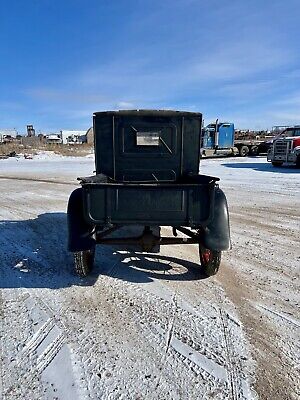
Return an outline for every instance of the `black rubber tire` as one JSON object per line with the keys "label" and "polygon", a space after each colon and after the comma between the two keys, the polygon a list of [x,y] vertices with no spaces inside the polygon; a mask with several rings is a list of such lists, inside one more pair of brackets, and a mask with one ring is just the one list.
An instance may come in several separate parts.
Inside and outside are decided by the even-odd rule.
{"label": "black rubber tire", "polygon": [[95,252],[95,248],[91,248],[93,249],[82,251],[72,253],[74,254],[74,262],[75,270],[76,274],[80,276],[81,277],[85,277],[89,275],[93,268],[94,264]]}
{"label": "black rubber tire", "polygon": [[248,155],[249,151],[249,147],[247,146],[241,146],[239,149],[239,155],[242,157],[244,157]]}
{"label": "black rubber tire", "polygon": [[300,168],[300,155],[298,155],[296,161],[296,168]]}
{"label": "black rubber tire", "polygon": [[278,161],[274,161],[273,160],[272,165],[276,167],[281,167],[283,163],[284,162]]}
{"label": "black rubber tire", "polygon": [[253,156],[258,156],[259,154],[259,150],[258,146],[255,145],[251,147],[250,150],[250,154]]}
{"label": "black rubber tire", "polygon": [[221,260],[221,251],[213,250],[206,249],[205,247],[200,244],[199,245],[199,254],[201,266],[201,272],[207,276],[209,277],[217,274],[218,271],[220,266]]}

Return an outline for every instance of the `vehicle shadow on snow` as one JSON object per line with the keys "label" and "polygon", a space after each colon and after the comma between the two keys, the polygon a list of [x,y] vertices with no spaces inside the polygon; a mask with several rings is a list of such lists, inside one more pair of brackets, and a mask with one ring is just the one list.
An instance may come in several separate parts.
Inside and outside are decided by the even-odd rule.
{"label": "vehicle shadow on snow", "polygon": [[270,163],[255,163],[242,162],[238,163],[225,163],[221,165],[229,168],[246,169],[252,169],[257,171],[283,173],[300,173],[300,169],[293,165],[279,167],[275,167]]}
{"label": "vehicle shadow on snow", "polygon": [[[113,266],[107,267],[103,266],[99,273],[129,282],[138,283],[147,283],[152,281],[155,279],[159,280],[178,281],[190,281],[208,278],[200,272],[200,265],[190,261],[169,256],[165,256],[160,254],[144,253],[137,251],[126,251],[123,249],[110,248],[106,246],[100,250],[105,252],[107,257],[111,260],[109,264]],[[118,260],[114,260],[114,256],[118,258]]]}
{"label": "vehicle shadow on snow", "polygon": [[33,219],[17,221],[5,220],[0,221],[0,246],[1,250],[0,257],[1,274],[0,285],[1,288],[14,288],[18,287],[39,288],[49,288],[54,289],[76,285],[85,286],[89,286],[95,284],[96,278],[92,277],[82,280],[73,273],[72,268],[72,258],[67,249],[67,222],[66,213],[44,213]]}
{"label": "vehicle shadow on snow", "polygon": [[[91,276],[81,279],[74,274],[72,254],[67,251],[67,213],[44,213],[33,219],[17,221],[7,220],[0,220],[0,288],[16,288],[20,287],[35,288],[47,288],[54,289],[73,286],[93,286],[100,275],[111,276],[126,281],[144,283],[150,282],[154,279],[183,280],[192,280],[204,278],[199,272],[199,266],[192,262],[162,255],[136,252],[131,249],[124,250],[124,246],[97,246],[97,252],[94,269]],[[176,265],[174,273],[171,263]]]}

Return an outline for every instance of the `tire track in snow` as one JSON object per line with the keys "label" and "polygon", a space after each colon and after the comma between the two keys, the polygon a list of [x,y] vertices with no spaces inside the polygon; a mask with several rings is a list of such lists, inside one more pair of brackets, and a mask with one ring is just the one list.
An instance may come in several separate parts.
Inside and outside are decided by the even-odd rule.
{"label": "tire track in snow", "polygon": [[[208,374],[212,376],[217,380],[225,382],[228,380],[227,373],[225,368],[213,361],[196,350],[197,344],[193,342],[193,340],[187,337],[188,344],[184,343],[181,338],[174,333],[170,339],[169,347],[172,347],[181,357],[189,367],[193,367],[193,372],[197,373],[196,372],[196,366],[203,370]],[[154,325],[155,330],[163,337],[165,336],[165,331],[158,325]]]}
{"label": "tire track in snow", "polygon": [[[125,284],[116,279],[110,284],[116,288],[118,301],[115,302],[116,305],[120,304],[124,310],[124,297],[127,303],[132,304],[127,311],[134,314],[135,321],[151,344],[155,343],[161,349],[157,352],[163,355],[166,351],[166,339],[168,344],[168,355],[173,357],[169,364],[174,363],[174,358],[183,362],[194,374],[211,379],[211,387],[215,386],[212,380],[225,390],[229,390],[228,394],[225,398],[251,398],[247,392],[247,383],[238,374],[231,359],[231,348],[232,344],[228,338],[230,335],[229,331],[226,327],[227,314],[219,309],[221,326],[218,333],[222,332],[223,340],[226,348],[223,360],[226,362],[222,363],[211,360],[220,358],[209,344],[197,344],[191,339],[190,335],[184,332],[184,338],[188,345],[184,343],[182,333],[176,330],[175,325],[166,319],[164,324],[161,320],[163,315],[168,315],[172,322],[172,316],[168,310],[170,306],[170,302],[156,296],[142,289],[138,286],[134,284],[130,284],[131,288],[134,287],[135,293],[140,297],[139,306],[134,307],[133,305],[138,299],[128,292]],[[179,322],[184,318],[186,323],[189,319],[188,325],[192,328],[193,324],[197,318],[194,314],[180,308],[179,307],[175,314],[179,314]],[[152,301],[155,304],[160,304],[164,310],[155,310],[147,309],[144,305]],[[209,347],[211,350],[206,354],[201,354],[198,350],[204,347],[206,353]],[[205,317],[200,321],[198,316],[198,323],[202,324],[207,322]],[[217,300],[218,310],[221,303]],[[239,325],[234,322],[234,325],[241,329]],[[214,376],[214,371],[218,371],[216,376]],[[212,329],[216,329],[215,325]],[[206,367],[210,364],[210,368]]]}
{"label": "tire track in snow", "polygon": [[280,318],[297,327],[298,328],[300,328],[300,321],[288,315],[283,314],[282,312],[276,311],[268,307],[261,305],[257,304],[256,307],[256,308],[265,310],[266,311],[271,314],[275,315],[275,316]]}
{"label": "tire track in snow", "polygon": [[65,337],[63,333],[60,334],[60,335],[56,337],[56,339],[52,341],[39,357],[38,356],[36,368],[39,374],[41,374],[45,369],[53,360],[64,345]]}
{"label": "tire track in snow", "polygon": [[[54,357],[58,354],[63,344],[63,337],[72,339],[72,347],[71,358],[72,366],[76,365],[76,369],[73,368],[72,372],[76,378],[76,382],[77,388],[80,388],[82,397],[95,398],[98,398],[90,382],[90,377],[87,373],[87,367],[83,359],[93,351],[89,349],[85,352],[81,345],[81,341],[78,337],[73,338],[73,334],[70,330],[68,320],[69,307],[65,308],[60,313],[59,317],[57,317],[57,312],[50,307],[49,302],[55,304],[57,300],[56,295],[52,292],[47,295],[48,302],[46,302],[40,296],[37,289],[31,289],[31,296],[37,305],[55,321],[55,325],[61,330],[62,334],[57,338],[57,342],[51,343],[48,347],[44,352],[44,356],[39,358],[38,369],[48,362],[47,349],[50,350],[50,359],[54,352]],[[80,348],[85,356],[81,358]],[[45,355],[46,357],[45,362],[44,360]],[[52,358],[50,362],[54,359]]]}
{"label": "tire track in snow", "polygon": [[221,307],[220,310],[220,318],[222,322],[222,326],[224,335],[224,339],[226,348],[228,364],[229,364],[228,373],[230,380],[231,391],[232,397],[233,400],[237,400],[239,397],[237,386],[238,379],[237,378],[237,372],[232,361],[231,349],[232,345],[230,338],[230,335],[228,334],[227,317],[224,312],[224,311]]}
{"label": "tire track in snow", "polygon": [[28,177],[20,177],[10,176],[0,175],[0,179],[3,180],[10,180],[25,181],[42,183],[46,183],[62,185],[66,185],[75,186],[76,184],[76,182],[65,181],[61,181],[52,179],[40,179]]}
{"label": "tire track in snow", "polygon": [[26,344],[21,352],[20,357],[25,357],[29,355],[37,349],[37,348],[44,340],[48,335],[52,329],[55,325],[53,319],[50,318],[45,322],[33,336]]}
{"label": "tire track in snow", "polygon": [[[24,387],[28,386],[34,377],[41,379],[42,374],[47,373],[47,367],[51,366],[61,351],[66,345],[66,340],[69,336],[66,320],[60,311],[59,314],[50,307],[55,304],[57,299],[53,292],[49,293],[45,296],[41,297],[41,290],[34,287],[37,282],[35,281],[36,277],[31,278],[30,273],[26,275],[26,287],[20,288],[26,295],[26,299],[30,298],[33,302],[33,308],[42,310],[49,318],[32,337],[26,342],[23,351],[17,358],[18,362],[14,367],[14,372],[23,383]],[[16,258],[26,260],[26,266],[28,263],[29,270],[36,265],[39,271],[42,267],[46,267],[46,275],[53,273],[51,261],[51,253],[53,249],[49,248],[46,254],[36,254],[35,249],[32,245],[32,239],[28,244],[28,240],[22,241],[20,237],[20,243],[9,241],[10,231],[7,236],[2,237],[7,245],[5,248],[5,253],[1,256],[7,261],[7,265],[14,266]],[[80,376],[76,380],[77,388],[82,381],[82,368],[76,359],[76,372],[73,368],[72,374]],[[53,339],[50,343],[47,343],[55,327],[62,333]],[[45,343],[46,343],[46,348],[37,359],[36,351]],[[27,372],[27,376],[21,373],[27,363],[26,360],[30,360],[30,364],[26,365],[26,368],[31,367]],[[13,391],[14,383],[5,390],[7,394]],[[89,396],[89,389],[81,387],[87,396]],[[64,313],[66,317],[69,311],[66,307]],[[69,356],[74,357],[72,351]],[[28,232],[25,232],[25,237],[27,237]],[[42,279],[46,278],[43,273]],[[84,381],[89,382],[85,378]]]}
{"label": "tire track in snow", "polygon": [[[27,295],[22,297],[23,302],[30,300],[32,305],[35,310],[42,309],[49,318],[45,321],[25,344],[17,358],[15,365],[13,367],[14,371],[18,376],[19,385],[25,388],[30,386],[35,378],[41,380],[44,375],[43,381],[47,381],[53,379],[53,371],[48,375],[48,368],[52,368],[52,364],[65,346],[67,342],[67,336],[66,325],[57,318],[54,311],[35,293],[37,289],[23,289]],[[15,383],[6,388],[4,395],[8,395],[14,391]],[[66,381],[71,382],[73,377],[67,375],[62,371]],[[72,398],[77,399],[76,389],[72,386]],[[59,387],[55,390],[66,390],[62,387]],[[63,364],[70,361],[64,359]],[[58,386],[54,381],[53,386]],[[41,347],[40,354],[38,352]]]}

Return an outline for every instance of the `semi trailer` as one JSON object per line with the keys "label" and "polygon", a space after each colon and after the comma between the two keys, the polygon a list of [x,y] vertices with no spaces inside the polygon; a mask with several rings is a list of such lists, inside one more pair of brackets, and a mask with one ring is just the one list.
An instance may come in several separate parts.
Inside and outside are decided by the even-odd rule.
{"label": "semi trailer", "polygon": [[221,155],[238,155],[244,157],[248,155],[254,156],[267,152],[268,143],[265,138],[259,138],[249,135],[242,137],[235,137],[235,131],[234,124],[230,122],[218,122],[218,118],[215,123],[211,123],[202,129],[201,154],[202,156]]}

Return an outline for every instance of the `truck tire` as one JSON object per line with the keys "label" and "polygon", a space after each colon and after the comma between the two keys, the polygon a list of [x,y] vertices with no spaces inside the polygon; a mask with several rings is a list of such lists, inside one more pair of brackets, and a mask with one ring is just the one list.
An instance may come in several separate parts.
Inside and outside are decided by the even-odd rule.
{"label": "truck tire", "polygon": [[202,244],[199,244],[199,255],[200,259],[201,267],[200,269],[202,273],[208,277],[215,275],[218,271],[220,266],[221,260],[221,251],[213,250],[206,249]]}
{"label": "truck tire", "polygon": [[281,167],[283,163],[284,162],[278,161],[274,161],[273,160],[272,165],[276,167]]}
{"label": "truck tire", "polygon": [[85,277],[90,274],[91,270],[92,270],[94,265],[95,251],[95,246],[93,249],[76,252],[74,252],[74,262],[75,270],[76,274],[80,276],[81,277]]}
{"label": "truck tire", "polygon": [[296,168],[300,168],[300,155],[298,155],[296,161]]}
{"label": "truck tire", "polygon": [[241,146],[239,149],[239,155],[242,157],[244,157],[248,155],[249,151],[249,147],[247,146]]}
{"label": "truck tire", "polygon": [[255,145],[251,147],[250,150],[250,154],[253,156],[258,156],[259,154],[259,150],[258,146]]}

